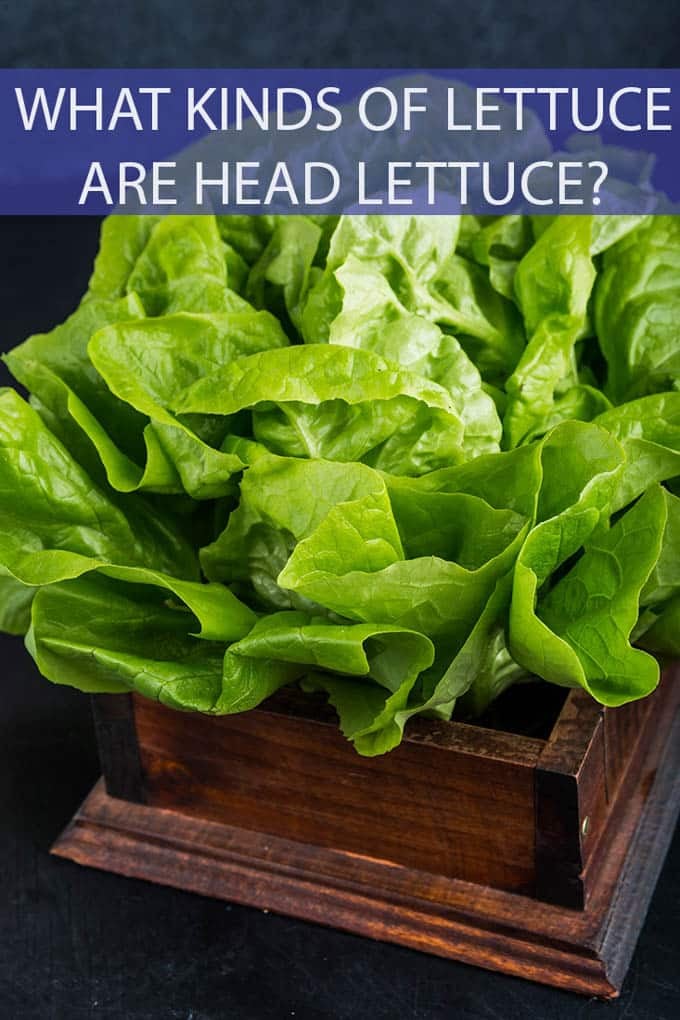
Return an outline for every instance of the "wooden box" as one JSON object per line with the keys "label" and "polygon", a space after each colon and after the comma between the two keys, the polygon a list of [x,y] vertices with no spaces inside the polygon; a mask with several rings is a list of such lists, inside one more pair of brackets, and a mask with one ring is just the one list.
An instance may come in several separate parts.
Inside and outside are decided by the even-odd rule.
{"label": "wooden box", "polygon": [[582,691],[570,691],[545,740],[473,725],[415,719],[399,749],[382,758],[361,759],[339,733],[331,712],[316,700],[283,691],[255,712],[222,718],[185,715],[133,696],[98,696],[95,711],[104,776],[53,848],[56,854],[93,866],[279,912],[602,998],[618,995],[672,832],[680,804],[680,666],[666,671],[660,688],[650,698],[616,710],[602,709]]}

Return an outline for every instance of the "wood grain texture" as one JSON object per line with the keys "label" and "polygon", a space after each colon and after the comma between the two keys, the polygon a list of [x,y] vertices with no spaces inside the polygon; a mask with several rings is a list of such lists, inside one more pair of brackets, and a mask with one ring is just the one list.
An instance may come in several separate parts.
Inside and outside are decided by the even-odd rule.
{"label": "wood grain texture", "polygon": [[586,908],[579,912],[515,894],[335,849],[312,846],[159,808],[132,804],[109,797],[100,782],[55,846],[54,852],[85,864],[279,912],[590,995],[610,997],[618,994],[680,806],[680,729],[677,716],[660,728],[660,740],[647,751],[635,796],[629,798]]}
{"label": "wood grain texture", "polygon": [[674,718],[680,704],[680,668],[668,668],[658,691],[642,703],[634,703],[615,710],[607,710],[597,704],[583,691],[572,691],[539,758],[536,770],[536,897],[579,910],[586,904],[604,857],[609,853],[621,812],[637,785],[640,789],[640,771],[648,750],[658,742],[668,721]]}
{"label": "wood grain texture", "polygon": [[54,852],[86,864],[280,912],[603,998],[618,994],[680,808],[680,679],[678,667],[670,671],[642,714],[621,716],[628,738],[617,731],[616,712],[603,711],[580,692],[571,692],[547,742],[470,726],[419,721],[397,752],[379,759],[360,759],[338,734],[327,710],[284,696],[249,714],[222,719],[183,716],[139,699],[123,699],[115,711],[128,715],[127,740],[138,749],[145,805],[110,797],[100,783],[54,848]]}
{"label": "wood grain texture", "polygon": [[582,841],[582,788],[588,786],[588,811],[595,813],[590,797],[604,799],[604,744],[603,709],[582,691],[572,691],[538,760],[535,777],[536,841],[536,896],[577,909],[585,905],[585,894],[581,877],[583,866]]}
{"label": "wood grain texture", "polygon": [[181,715],[140,698],[134,698],[134,712],[148,804],[319,846],[345,850],[432,872],[518,891],[531,890],[534,877],[534,768],[542,743],[459,724],[429,723],[415,727],[401,746],[389,755],[362,759],[341,735],[335,721],[314,719],[290,713],[290,698],[250,713],[217,719]]}

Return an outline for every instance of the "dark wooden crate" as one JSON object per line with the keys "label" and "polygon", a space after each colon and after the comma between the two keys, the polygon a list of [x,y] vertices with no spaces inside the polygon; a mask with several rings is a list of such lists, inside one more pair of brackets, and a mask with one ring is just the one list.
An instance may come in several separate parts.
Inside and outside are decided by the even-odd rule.
{"label": "dark wooden crate", "polygon": [[602,709],[582,691],[570,691],[547,740],[461,724],[413,719],[403,744],[389,756],[361,759],[340,735],[332,714],[316,700],[282,692],[254,712],[219,719],[178,713],[135,696],[98,696],[95,711],[104,776],[53,848],[56,853],[83,863],[311,920],[580,992],[609,998],[620,989],[680,809],[680,666],[667,670],[659,690],[646,700],[615,710]]}

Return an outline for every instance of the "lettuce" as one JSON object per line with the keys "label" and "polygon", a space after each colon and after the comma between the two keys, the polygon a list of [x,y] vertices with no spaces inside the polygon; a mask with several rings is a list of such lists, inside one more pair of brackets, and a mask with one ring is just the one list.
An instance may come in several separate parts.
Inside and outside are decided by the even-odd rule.
{"label": "lettuce", "polygon": [[616,706],[646,695],[658,684],[661,659],[680,654],[680,221],[672,217],[511,217],[118,216],[106,219],[88,291],[72,315],[50,332],[31,337],[5,356],[6,365],[30,396],[0,389],[0,628],[19,635],[47,679],[91,692],[136,692],[178,709],[219,715],[251,709],[287,683],[326,694],[344,733],[361,755],[383,754],[398,745],[413,714],[475,716],[512,684],[536,679],[586,690],[603,705]]}
{"label": "lettuce", "polygon": [[608,370],[605,388],[612,401],[618,404],[649,394],[678,389],[680,376],[680,346],[677,335],[680,312],[680,218],[673,216],[659,216],[650,218],[607,250],[603,257],[603,268],[595,293],[595,323]]}

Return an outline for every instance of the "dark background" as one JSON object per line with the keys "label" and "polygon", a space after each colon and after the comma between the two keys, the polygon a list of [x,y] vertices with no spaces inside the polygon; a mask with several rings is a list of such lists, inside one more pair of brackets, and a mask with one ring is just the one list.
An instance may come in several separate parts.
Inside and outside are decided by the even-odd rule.
{"label": "dark background", "polygon": [[[680,913],[680,839],[676,838],[656,892],[621,1000],[603,1004],[279,917],[92,871],[48,856],[48,848],[97,777],[98,767],[87,698],[41,681],[19,639],[0,638],[0,1016],[18,1020],[129,1020],[382,1020],[517,1020],[521,1018],[671,1020],[680,1016],[678,917]],[[149,0],[25,2],[0,1],[0,66],[451,66],[600,66],[659,67],[677,64],[680,6],[673,0],[652,4],[583,0],[551,4],[523,0],[373,4],[337,0],[295,7],[271,0],[177,3]],[[96,244],[98,222],[85,218],[68,220],[0,219],[0,349],[7,349],[31,333],[50,328],[73,308],[85,286]]]}
{"label": "dark background", "polygon": [[317,0],[311,4],[265,0],[116,0],[112,2],[73,0],[0,0],[0,66],[179,67],[219,66],[290,67],[360,66],[367,67],[611,67],[659,67],[676,65],[680,32],[680,5],[674,0],[644,3],[639,0],[432,0],[381,0]]}

